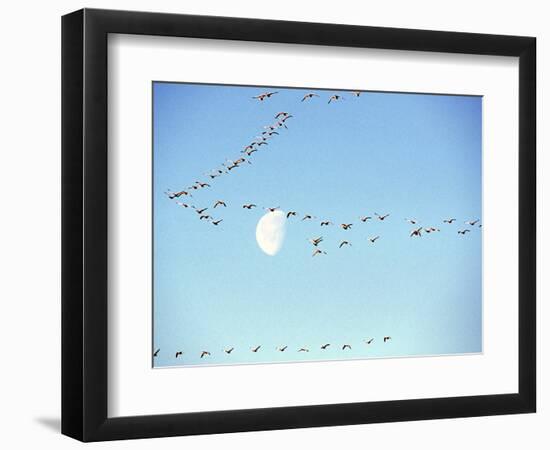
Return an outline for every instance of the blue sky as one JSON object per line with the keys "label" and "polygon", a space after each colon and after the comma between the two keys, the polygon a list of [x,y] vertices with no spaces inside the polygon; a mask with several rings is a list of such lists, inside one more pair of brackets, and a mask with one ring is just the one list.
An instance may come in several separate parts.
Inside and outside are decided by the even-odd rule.
{"label": "blue sky", "polygon": [[[481,228],[465,226],[464,221],[481,218],[481,135],[482,97],[365,92],[358,98],[345,91],[206,85],[154,82],[153,87],[154,229],[154,347],[159,350],[154,366],[251,363],[466,353],[482,351]],[[298,211],[300,217],[288,219],[286,238],[279,254],[270,257],[261,251],[255,239],[256,224],[264,213],[262,206]],[[286,128],[250,157],[252,161],[211,182],[205,174],[228,160],[244,156],[239,152],[258,135],[280,110],[292,113]],[[218,227],[200,220],[193,208],[181,208],[163,192],[184,189],[198,180],[212,184],[180,200],[208,210],[216,218],[224,218]],[[442,232],[410,238],[411,225],[404,218],[416,218],[423,227],[436,226]],[[323,235],[325,255],[312,257],[312,246],[306,239]],[[387,220],[361,223],[358,216],[391,213]],[[337,226],[320,228],[320,220],[355,224],[346,231]],[[263,102],[250,98],[268,90],[280,92]],[[315,92],[321,96],[300,102],[306,92]],[[328,104],[329,96],[338,93],[345,99]],[[211,208],[217,199],[227,202],[227,208]],[[337,248],[343,238],[351,242],[353,247]],[[244,203],[257,203],[258,209],[243,210]],[[315,215],[317,220],[300,221],[304,214]],[[450,226],[442,221],[449,216],[458,220]],[[456,232],[466,227],[473,231],[463,236]],[[372,245],[367,238],[378,235],[380,239]],[[236,347],[230,355],[223,353],[225,347]],[[308,347],[310,353],[297,353],[300,347]],[[381,338],[389,334],[393,339],[384,344]],[[340,350],[343,344],[351,344],[352,350]],[[173,355],[180,350],[185,353],[176,360]],[[201,350],[212,353],[201,360]],[[326,350],[319,349],[324,343],[333,344]],[[285,353],[274,350],[288,344]],[[249,349],[262,344],[257,354]],[[364,339],[376,338],[368,347]]]}

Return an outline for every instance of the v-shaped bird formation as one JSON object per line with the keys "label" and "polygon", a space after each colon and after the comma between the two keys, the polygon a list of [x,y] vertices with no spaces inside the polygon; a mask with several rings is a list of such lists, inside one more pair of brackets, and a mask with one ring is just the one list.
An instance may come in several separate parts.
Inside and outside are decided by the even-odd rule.
{"label": "v-shaped bird formation", "polygon": [[[309,211],[300,213],[291,208],[287,208],[268,206],[259,207],[257,203],[251,202],[240,205],[229,205],[220,198],[210,205],[198,205],[194,195],[198,195],[201,190],[212,188],[212,184],[217,178],[232,174],[235,170],[252,164],[253,154],[257,152],[264,151],[266,147],[273,145],[274,139],[286,130],[294,117],[289,111],[279,111],[273,115],[273,122],[263,126],[258,135],[242,147],[241,156],[226,160],[220,166],[213,169],[205,174],[209,179],[211,183],[197,180],[186,188],[173,191],[169,189],[165,193],[170,200],[174,200],[177,206],[194,211],[198,220],[218,227],[224,220],[217,215],[225,208],[234,207],[250,211],[256,209],[262,211],[273,212],[279,210],[284,211],[287,221],[298,220],[302,222],[318,222],[320,227],[328,227],[337,225],[343,232],[353,229],[354,223],[340,223],[325,217],[321,218]],[[411,238],[421,238],[422,236],[440,233],[441,229],[433,225],[420,225],[421,221],[415,218],[405,218],[403,222],[414,226],[414,229],[405,230]],[[382,223],[394,217],[394,213],[386,212],[380,213],[374,211],[371,215],[356,215],[358,221],[363,224],[376,220]],[[307,238],[312,246],[312,257],[326,255],[329,253],[319,245],[324,241],[323,236]],[[457,236],[465,236],[476,228],[482,228],[479,219],[468,219],[463,222],[467,228],[455,230]],[[252,97],[253,101],[268,102],[271,97],[280,93],[277,91],[267,91]],[[333,248],[344,250],[353,246],[348,237],[344,235],[335,243]],[[311,92],[304,95],[299,101],[304,102],[314,102],[320,100],[322,95]],[[334,94],[329,97],[325,106],[346,100],[343,94]],[[442,218],[441,222],[445,227],[445,231],[449,231],[449,227],[455,223],[457,218]],[[371,245],[377,243],[382,235],[366,236],[366,241]],[[363,91],[352,91],[349,95],[354,99],[359,100]],[[182,198],[189,199],[184,202]]]}

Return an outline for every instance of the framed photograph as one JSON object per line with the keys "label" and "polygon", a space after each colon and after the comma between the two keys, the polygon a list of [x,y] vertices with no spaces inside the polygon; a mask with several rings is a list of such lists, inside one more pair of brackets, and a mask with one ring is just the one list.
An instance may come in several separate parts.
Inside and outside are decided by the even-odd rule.
{"label": "framed photograph", "polygon": [[84,9],[62,17],[62,174],[63,178],[62,433],[83,441],[94,441],[535,412],[536,402],[536,104],[536,39],[523,37],[230,18]]}

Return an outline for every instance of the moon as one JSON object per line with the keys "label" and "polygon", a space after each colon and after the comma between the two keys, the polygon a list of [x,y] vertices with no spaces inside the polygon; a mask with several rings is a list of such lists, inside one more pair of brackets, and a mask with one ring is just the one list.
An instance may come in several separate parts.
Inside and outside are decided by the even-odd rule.
{"label": "moon", "polygon": [[258,222],[256,229],[256,240],[261,250],[268,255],[273,256],[279,252],[283,244],[286,232],[286,217],[284,212],[279,210],[266,213]]}

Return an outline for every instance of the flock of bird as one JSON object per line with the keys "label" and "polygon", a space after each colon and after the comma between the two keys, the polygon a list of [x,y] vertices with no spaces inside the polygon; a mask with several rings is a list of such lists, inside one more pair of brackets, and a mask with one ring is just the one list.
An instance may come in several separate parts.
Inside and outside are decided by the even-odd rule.
{"label": "flock of bird", "polygon": [[[166,190],[167,197],[175,202],[178,206],[195,211],[199,220],[207,222],[217,227],[223,222],[223,218],[215,218],[213,213],[229,206],[224,200],[217,200],[210,206],[194,206],[190,201],[194,193],[206,188],[211,188],[211,184],[216,178],[229,174],[234,170],[246,164],[252,164],[252,155],[270,144],[271,140],[281,133],[283,129],[288,129],[288,121],[294,117],[290,112],[282,111],[274,115],[273,122],[263,127],[262,131],[250,142],[244,146],[238,158],[226,160],[221,166],[205,174],[211,182],[197,181],[185,189],[177,191]],[[414,226],[408,233],[411,238],[419,238],[424,235],[435,234],[442,230],[436,226],[420,226],[420,220],[406,217],[405,221]],[[298,214],[296,210],[288,209],[285,213],[287,220],[294,218],[303,222],[317,220],[317,216],[310,213]],[[312,256],[327,255],[326,251],[321,248],[320,244],[324,241],[323,236],[319,236],[308,239],[313,246]],[[482,228],[479,219],[464,221],[467,226],[456,230],[458,235],[464,236],[472,231],[473,227]],[[363,215],[356,218],[363,224],[374,219],[383,222],[391,215],[389,213],[379,214],[375,212],[373,215]],[[327,227],[335,225],[345,231],[350,230],[355,223],[337,223],[323,218],[319,220],[320,227]],[[264,102],[280,92],[276,91],[267,91],[251,98],[260,102]],[[304,95],[300,101],[312,101],[321,96],[313,91]],[[342,94],[333,94],[328,99],[328,104],[345,100]],[[352,247],[350,239],[341,239],[337,244],[337,248]],[[251,210],[260,207],[255,203],[246,203],[241,205],[242,209]],[[441,222],[447,226],[457,222],[457,218],[446,218]],[[379,235],[367,237],[370,244],[374,244],[382,237]],[[274,212],[282,208],[278,207],[261,207],[268,212]],[[351,96],[357,98],[361,97],[361,91],[352,91]],[[184,198],[188,198],[188,201],[180,201]]]}
{"label": "flock of bird", "polygon": [[[211,352],[207,350],[201,350],[198,354],[201,359],[212,356]],[[276,351],[281,352],[291,351],[290,350],[288,345],[283,345],[275,348]],[[226,347],[222,350],[226,355],[230,355],[235,351],[235,347],[231,346],[232,347]],[[264,347],[261,345],[257,345],[248,349],[253,353],[258,353]],[[348,350],[352,350],[352,345],[348,343],[337,346],[343,351]],[[310,351],[309,347],[300,347],[295,350],[299,353],[309,353]],[[319,348],[324,351],[328,350],[333,345],[330,343],[323,343]],[[369,347],[375,340],[374,336],[363,341]],[[177,359],[183,356],[184,352],[178,349],[173,356]],[[387,335],[382,338],[383,344],[388,342],[393,338]],[[160,348],[158,348],[153,352],[153,357],[158,357],[160,353]]]}

